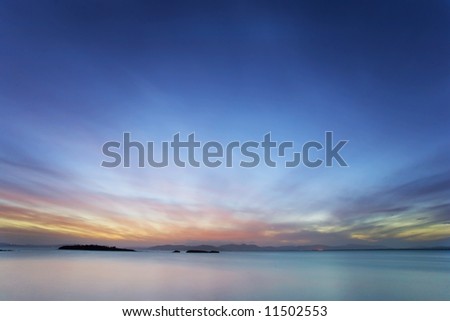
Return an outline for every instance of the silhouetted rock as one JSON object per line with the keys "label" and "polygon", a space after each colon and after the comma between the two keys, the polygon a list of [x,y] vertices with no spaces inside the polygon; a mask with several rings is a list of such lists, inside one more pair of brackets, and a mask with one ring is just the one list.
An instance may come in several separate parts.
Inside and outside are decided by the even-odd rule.
{"label": "silhouetted rock", "polygon": [[65,245],[67,246],[63,246],[59,247],[59,250],[74,250],[95,251],[120,251],[133,252],[136,250],[130,249],[128,249],[118,248],[114,246],[112,247],[97,245]]}
{"label": "silhouetted rock", "polygon": [[180,251],[179,250],[175,250],[171,253],[180,253]]}
{"label": "silhouetted rock", "polygon": [[187,250],[186,253],[220,253],[219,251],[215,250],[207,251],[209,250]]}

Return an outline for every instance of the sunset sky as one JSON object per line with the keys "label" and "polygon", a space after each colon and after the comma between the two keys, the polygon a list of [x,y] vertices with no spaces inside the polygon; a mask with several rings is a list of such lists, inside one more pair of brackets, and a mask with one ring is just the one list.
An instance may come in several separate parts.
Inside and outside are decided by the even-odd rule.
{"label": "sunset sky", "polygon": [[[0,3],[0,243],[31,244],[96,243],[112,245],[141,246],[172,243],[195,244],[255,243],[260,245],[365,244],[392,246],[450,245],[450,6],[448,1],[57,1],[5,1]],[[293,168],[260,166],[256,168],[178,168],[172,164],[166,168],[101,168],[103,143],[113,140],[120,141],[124,132],[130,132],[134,140],[162,142],[179,133],[184,140],[193,131],[199,141],[260,141],[269,131],[275,141],[293,141],[297,147],[309,140],[323,141],[325,131],[333,131],[336,140],[350,140],[341,153],[350,167]]]}

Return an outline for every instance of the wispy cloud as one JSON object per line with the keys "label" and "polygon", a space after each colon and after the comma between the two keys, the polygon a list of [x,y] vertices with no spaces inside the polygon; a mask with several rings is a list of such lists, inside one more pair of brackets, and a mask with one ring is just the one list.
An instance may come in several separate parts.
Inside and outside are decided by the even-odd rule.
{"label": "wispy cloud", "polygon": [[[447,5],[443,3],[390,4],[387,17],[385,5],[377,3],[359,3],[350,7],[334,4],[326,8],[314,2],[258,3],[252,11],[254,4],[217,3],[199,8],[181,1],[176,5],[148,2],[110,4],[107,18],[95,6],[61,5],[50,2],[28,3],[25,11],[21,2],[0,2],[1,48],[6,48],[1,58],[0,98],[0,241],[24,243],[55,243],[78,240],[149,244],[164,242],[254,242],[262,244],[360,243],[403,244],[448,243],[450,184],[449,136],[448,45],[449,41]],[[182,136],[194,132],[202,140],[225,142],[258,139],[270,131],[276,140],[290,140],[298,147],[308,140],[320,140],[328,130],[349,141],[345,154],[349,168],[296,169],[259,167],[254,169],[132,168],[100,168],[102,143],[120,138],[125,130],[141,141],[169,139],[179,131]]]}

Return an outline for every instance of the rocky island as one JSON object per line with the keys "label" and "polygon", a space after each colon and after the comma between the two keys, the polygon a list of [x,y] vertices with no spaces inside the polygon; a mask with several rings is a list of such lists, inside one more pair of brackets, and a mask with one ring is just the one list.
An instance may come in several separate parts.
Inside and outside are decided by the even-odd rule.
{"label": "rocky island", "polygon": [[215,250],[187,250],[186,253],[220,253],[219,251]]}
{"label": "rocky island", "polygon": [[74,250],[95,251],[116,251],[125,252],[123,251],[129,252],[133,252],[136,250],[130,249],[118,248],[114,246],[113,247],[97,245],[67,245],[59,247],[59,250]]}

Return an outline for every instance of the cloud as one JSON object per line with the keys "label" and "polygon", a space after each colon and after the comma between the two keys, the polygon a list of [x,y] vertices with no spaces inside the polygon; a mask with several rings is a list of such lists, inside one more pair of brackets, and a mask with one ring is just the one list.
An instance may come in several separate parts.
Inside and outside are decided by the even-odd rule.
{"label": "cloud", "polygon": [[[385,182],[369,193],[365,192],[353,197],[345,197],[332,211],[332,215],[339,220],[337,225],[342,227],[353,238],[375,241],[381,241],[391,239],[400,239],[408,241],[421,241],[444,239],[449,236],[448,227],[450,220],[450,207],[448,201],[450,197],[450,170],[442,166],[436,166],[437,170],[427,161],[410,168],[409,175],[406,179],[393,176],[389,182]],[[427,170],[422,169],[427,166]],[[418,173],[419,177],[415,177]]]}
{"label": "cloud", "polygon": [[[54,237],[55,241],[86,240],[110,242],[120,242],[126,244],[191,243],[199,240],[216,243],[227,242],[250,242],[267,245],[280,244],[320,244],[341,245],[351,243],[383,243],[399,244],[445,240],[448,236],[448,226],[450,222],[448,192],[449,170],[438,173],[431,173],[394,184],[389,182],[373,190],[353,197],[331,199],[327,202],[321,202],[322,207],[307,210],[300,208],[288,210],[264,207],[264,204],[230,206],[226,204],[202,203],[200,198],[188,203],[171,199],[113,194],[80,188],[72,189],[64,185],[54,193],[35,193],[34,188],[16,189],[7,184],[0,187],[0,217],[5,235],[17,234],[15,238],[42,243]],[[50,191],[57,190],[55,186],[49,186]]]}
{"label": "cloud", "polygon": [[[345,232],[323,232],[311,230],[303,229],[299,228],[299,230],[294,232],[283,232],[282,230],[274,235],[273,239],[282,244],[291,244],[308,245],[312,244],[329,245],[344,245],[356,242]],[[359,241],[359,243],[367,243],[363,241]]]}

